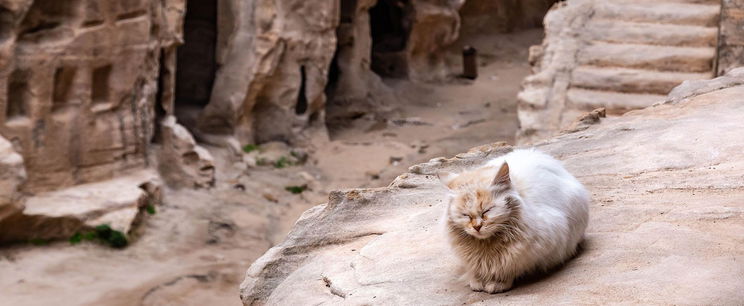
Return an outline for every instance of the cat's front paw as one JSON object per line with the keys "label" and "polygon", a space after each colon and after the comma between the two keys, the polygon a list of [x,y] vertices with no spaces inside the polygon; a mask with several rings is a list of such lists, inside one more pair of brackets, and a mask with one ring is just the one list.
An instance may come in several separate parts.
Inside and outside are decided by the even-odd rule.
{"label": "cat's front paw", "polygon": [[474,291],[484,291],[484,287],[483,282],[473,279],[469,281],[469,287]]}
{"label": "cat's front paw", "polygon": [[509,281],[507,282],[489,282],[485,284],[483,291],[490,293],[498,293],[507,291],[512,288],[513,281]]}

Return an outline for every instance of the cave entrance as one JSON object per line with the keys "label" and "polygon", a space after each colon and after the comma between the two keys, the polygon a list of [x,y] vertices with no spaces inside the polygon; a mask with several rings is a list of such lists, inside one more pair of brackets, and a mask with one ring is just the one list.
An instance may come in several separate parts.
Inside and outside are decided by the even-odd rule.
{"label": "cave entrance", "polygon": [[197,119],[201,111],[209,102],[216,73],[218,67],[216,55],[218,31],[217,19],[218,1],[212,0],[188,0],[184,25],[184,44],[177,49],[175,93],[175,99],[174,112],[180,123],[190,129],[195,128]]}
{"label": "cave entrance", "polygon": [[407,65],[405,51],[410,31],[412,8],[410,0],[379,0],[376,5],[369,10],[370,18],[370,26],[372,41],[372,50],[371,69],[379,75],[387,77],[407,77]]}

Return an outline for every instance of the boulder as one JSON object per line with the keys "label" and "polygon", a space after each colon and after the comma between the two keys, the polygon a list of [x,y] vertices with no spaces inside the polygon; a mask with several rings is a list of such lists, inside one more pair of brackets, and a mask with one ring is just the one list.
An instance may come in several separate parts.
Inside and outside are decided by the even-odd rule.
{"label": "boulder", "polygon": [[83,184],[55,191],[41,193],[27,198],[23,209],[9,216],[4,222],[0,222],[0,242],[10,242],[37,239],[65,239],[82,230],[89,230],[100,225],[108,225],[112,229],[128,234],[146,206],[159,204],[161,195],[159,178],[153,170],[143,170],[119,178],[93,183]]}
{"label": "boulder", "polygon": [[619,117],[602,118],[601,122],[575,132],[561,135],[538,144],[538,148],[557,157],[591,191],[590,222],[580,253],[564,265],[547,274],[538,274],[519,279],[512,290],[499,294],[473,292],[457,275],[457,262],[439,225],[443,213],[445,192],[435,175],[438,171],[459,171],[481,165],[492,158],[509,152],[512,148],[503,144],[485,145],[448,159],[439,158],[412,167],[387,187],[372,189],[356,189],[332,192],[328,202],[305,212],[283,242],[269,250],[249,268],[240,289],[243,304],[376,304],[385,305],[486,303],[511,304],[737,304],[744,299],[744,284],[740,281],[744,271],[744,242],[741,235],[744,222],[744,141],[742,113],[744,106],[744,85],[731,86],[690,96],[676,102],[660,104]]}
{"label": "boulder", "polygon": [[162,146],[159,151],[158,155],[159,159],[158,168],[166,183],[172,187],[203,188],[214,186],[215,176],[215,169],[213,157],[206,149],[196,144],[195,140],[184,127],[177,123],[175,117],[169,115],[161,123],[161,128]]}

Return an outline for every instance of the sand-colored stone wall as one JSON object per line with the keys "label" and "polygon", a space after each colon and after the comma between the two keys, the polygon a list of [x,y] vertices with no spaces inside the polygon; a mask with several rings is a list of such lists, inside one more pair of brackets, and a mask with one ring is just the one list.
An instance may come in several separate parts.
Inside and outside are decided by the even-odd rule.
{"label": "sand-colored stone wall", "polygon": [[717,71],[718,75],[722,75],[734,68],[744,66],[744,0],[721,0],[722,7],[721,12],[721,19],[719,37]]}
{"label": "sand-colored stone wall", "polygon": [[[168,25],[168,20],[174,10],[178,13],[178,3],[141,0],[113,1],[81,0],[27,1],[0,2],[0,14],[6,26],[0,36],[0,111],[0,134],[7,138],[24,158],[28,179],[23,189],[32,192],[47,190],[110,178],[125,171],[146,166],[146,151],[153,134],[161,40],[164,31],[176,28]],[[177,39],[178,33],[169,33],[172,41]]]}

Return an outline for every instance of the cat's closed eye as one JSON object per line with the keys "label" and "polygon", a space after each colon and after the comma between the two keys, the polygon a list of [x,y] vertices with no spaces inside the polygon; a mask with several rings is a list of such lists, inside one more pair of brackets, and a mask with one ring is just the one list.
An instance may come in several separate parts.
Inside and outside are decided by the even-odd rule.
{"label": "cat's closed eye", "polygon": [[482,212],[482,216],[486,216],[484,215],[489,212],[492,208],[490,208],[486,209],[486,210]]}

